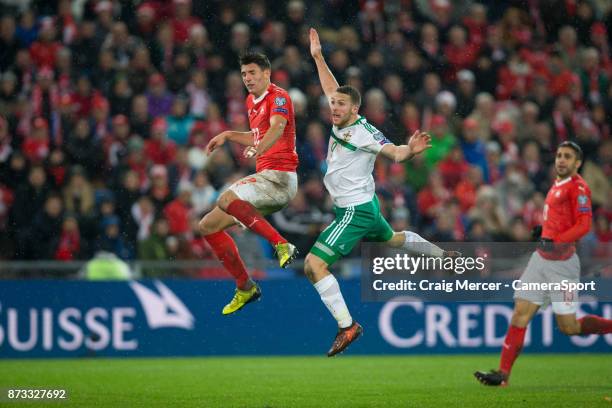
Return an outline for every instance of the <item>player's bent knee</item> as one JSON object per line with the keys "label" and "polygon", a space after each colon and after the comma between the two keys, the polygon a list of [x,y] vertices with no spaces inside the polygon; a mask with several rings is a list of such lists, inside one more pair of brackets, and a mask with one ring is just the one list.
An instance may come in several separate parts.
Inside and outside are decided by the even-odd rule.
{"label": "player's bent knee", "polygon": [[198,226],[200,233],[204,236],[218,232],[218,228],[212,217],[208,214],[202,218],[203,219],[199,221]]}
{"label": "player's bent knee", "polygon": [[558,324],[558,327],[561,332],[566,335],[570,336],[577,335],[581,334],[581,330],[580,326],[576,321],[576,324]]}
{"label": "player's bent knee", "polygon": [[326,274],[326,266],[324,262],[313,255],[309,253],[306,257],[304,263],[304,269],[306,277],[312,282],[316,282]]}
{"label": "player's bent knee", "polygon": [[217,201],[217,206],[218,204],[219,208],[225,211],[231,203],[232,202],[238,198],[235,193],[234,194],[231,190],[227,190],[219,197]]}
{"label": "player's bent knee", "polygon": [[568,326],[559,326],[559,330],[564,334],[569,336],[576,335],[580,334],[580,331],[578,327]]}
{"label": "player's bent knee", "polygon": [[306,276],[310,281],[314,281],[314,269],[312,263],[312,259],[310,255],[311,254],[308,254],[305,259],[304,264],[304,271]]}
{"label": "player's bent knee", "polygon": [[516,307],[512,316],[511,323],[514,326],[523,328],[528,325],[532,317],[532,313],[528,309],[524,308]]}

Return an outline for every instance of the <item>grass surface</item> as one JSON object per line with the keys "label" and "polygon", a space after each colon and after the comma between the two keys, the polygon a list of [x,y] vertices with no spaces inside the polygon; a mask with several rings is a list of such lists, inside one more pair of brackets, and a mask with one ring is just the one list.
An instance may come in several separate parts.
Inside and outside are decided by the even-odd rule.
{"label": "grass surface", "polygon": [[311,357],[131,359],[31,360],[0,360],[0,387],[43,388],[63,388],[69,392],[69,400],[60,402],[23,402],[7,403],[4,395],[0,405],[22,407],[62,406],[95,407],[375,407],[490,407],[494,406],[541,407],[612,407],[612,354],[532,355],[525,354],[517,361],[510,387],[501,389],[481,386],[472,376],[474,370],[496,367],[498,356],[356,356],[344,355],[334,359]]}

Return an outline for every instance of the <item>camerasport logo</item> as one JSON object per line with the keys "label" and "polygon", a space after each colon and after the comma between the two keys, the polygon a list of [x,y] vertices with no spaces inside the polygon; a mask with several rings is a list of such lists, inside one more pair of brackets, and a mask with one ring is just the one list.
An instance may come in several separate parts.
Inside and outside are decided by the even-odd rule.
{"label": "camerasport logo", "polygon": [[[123,351],[138,349],[138,341],[134,328],[144,326],[151,330],[170,329],[194,330],[195,318],[179,297],[160,281],[153,281],[154,290],[138,282],[130,282],[129,286],[141,308],[130,306],[80,308],[74,307],[55,308],[48,307],[14,308],[0,302],[0,350],[7,348],[20,352],[61,350],[70,351],[85,349],[91,351],[101,351],[107,349]],[[139,323],[144,318],[138,313],[144,313],[146,325]]]}

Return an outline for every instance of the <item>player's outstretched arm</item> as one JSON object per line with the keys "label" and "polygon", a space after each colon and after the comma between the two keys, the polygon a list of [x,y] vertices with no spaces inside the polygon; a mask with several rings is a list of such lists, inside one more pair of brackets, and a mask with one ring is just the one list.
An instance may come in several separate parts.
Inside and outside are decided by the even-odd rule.
{"label": "player's outstretched arm", "polygon": [[310,51],[316,65],[321,85],[326,96],[330,98],[332,93],[335,92],[339,85],[328,66],[323,56],[321,44],[317,31],[312,27],[310,30]]}
{"label": "player's outstretched arm", "polygon": [[207,154],[211,154],[213,151],[222,146],[228,141],[235,142],[245,146],[253,146],[253,137],[252,132],[225,131],[215,136],[215,137],[210,140],[206,147]]}
{"label": "player's outstretched arm", "polygon": [[417,130],[410,138],[407,144],[398,146],[391,143],[384,145],[381,152],[384,156],[390,158],[396,162],[400,162],[411,159],[415,156],[432,147],[431,142],[431,137],[428,133]]}

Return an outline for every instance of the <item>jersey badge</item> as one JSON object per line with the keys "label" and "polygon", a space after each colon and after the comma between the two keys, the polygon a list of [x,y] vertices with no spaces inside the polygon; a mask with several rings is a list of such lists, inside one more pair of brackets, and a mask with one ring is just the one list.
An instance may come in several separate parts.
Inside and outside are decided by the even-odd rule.
{"label": "jersey badge", "polygon": [[384,145],[390,143],[392,143],[380,132],[376,132],[378,133],[374,133],[372,136],[380,145]]}
{"label": "jersey badge", "polygon": [[350,131],[348,131],[343,134],[342,133],[342,138],[344,141],[348,141],[350,140],[352,136]]}
{"label": "jersey badge", "polygon": [[282,106],[286,104],[286,98],[284,97],[276,97],[274,101],[275,105],[280,106]]}

